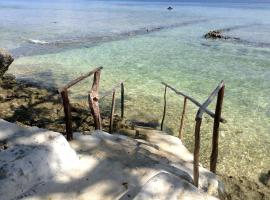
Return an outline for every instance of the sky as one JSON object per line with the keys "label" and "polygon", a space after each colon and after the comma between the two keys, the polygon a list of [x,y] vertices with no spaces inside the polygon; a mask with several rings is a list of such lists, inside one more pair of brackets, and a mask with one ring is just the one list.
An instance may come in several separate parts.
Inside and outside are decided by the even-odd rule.
{"label": "sky", "polygon": [[[210,3],[208,2],[219,3],[229,2],[232,3],[270,3],[270,0],[119,0],[122,1],[153,1],[170,2],[203,2]],[[112,1],[114,0],[110,0]]]}

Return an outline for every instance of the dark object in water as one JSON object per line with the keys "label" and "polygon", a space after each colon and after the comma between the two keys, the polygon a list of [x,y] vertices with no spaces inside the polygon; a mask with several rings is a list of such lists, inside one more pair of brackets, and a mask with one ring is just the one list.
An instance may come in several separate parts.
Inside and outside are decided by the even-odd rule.
{"label": "dark object in water", "polygon": [[229,37],[222,35],[222,32],[218,30],[212,30],[214,31],[210,31],[206,34],[203,36],[207,39],[229,39]]}
{"label": "dark object in water", "polygon": [[262,173],[259,179],[260,181],[261,182],[265,185],[269,187],[270,187],[270,170],[266,173]]}
{"label": "dark object in water", "polygon": [[154,121],[146,122],[142,121],[132,120],[131,123],[134,127],[134,125],[137,126],[152,128],[157,128],[159,125],[158,121]]}
{"label": "dark object in water", "polygon": [[174,9],[170,6],[166,9],[168,10],[172,10]]}
{"label": "dark object in water", "polygon": [[227,36],[222,34],[223,31],[221,30],[212,30],[214,31],[210,31],[203,36],[207,39],[220,39],[229,40],[227,39],[236,40],[240,40],[240,38]]}
{"label": "dark object in water", "polygon": [[0,141],[0,153],[1,151],[2,150],[6,150],[8,147],[7,141],[3,140],[5,141]]}

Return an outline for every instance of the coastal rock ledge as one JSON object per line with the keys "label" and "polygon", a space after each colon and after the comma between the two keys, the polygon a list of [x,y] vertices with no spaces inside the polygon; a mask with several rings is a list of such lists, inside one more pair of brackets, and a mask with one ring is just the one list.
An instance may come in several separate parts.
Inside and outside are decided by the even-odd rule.
{"label": "coastal rock ledge", "polygon": [[2,78],[5,73],[8,69],[10,65],[14,60],[14,58],[12,56],[7,50],[3,49],[0,48],[0,79]]}
{"label": "coastal rock ledge", "polygon": [[146,133],[144,139],[134,139],[127,136],[116,134],[112,135],[102,131],[97,131],[84,135],[80,133],[74,133],[74,140],[68,143],[62,134],[35,127],[22,127],[0,119],[0,200],[18,199],[37,200],[69,200],[73,199],[80,200],[112,200],[116,199],[125,200],[133,199],[138,200],[177,200],[181,199],[196,200],[214,200],[222,188],[220,183],[214,174],[200,166],[200,188],[193,187],[192,180],[193,157],[178,138],[163,133],[159,131]]}

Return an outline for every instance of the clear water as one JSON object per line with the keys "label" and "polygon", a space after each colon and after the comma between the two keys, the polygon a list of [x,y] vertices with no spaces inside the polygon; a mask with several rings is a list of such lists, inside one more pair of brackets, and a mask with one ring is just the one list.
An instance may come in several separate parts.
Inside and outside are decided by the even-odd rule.
{"label": "clear water", "polygon": [[[59,87],[83,72],[87,72],[95,66],[103,66],[101,87],[101,91],[107,90],[121,80],[126,80],[127,106],[126,114],[129,119],[139,120],[160,121],[163,107],[163,97],[164,87],[160,84],[163,80],[203,102],[221,80],[225,80],[226,86],[223,115],[229,122],[221,125],[220,148],[218,171],[228,175],[242,175],[257,179],[260,173],[270,169],[270,39],[270,4],[187,3],[175,2],[171,3],[157,2],[112,1],[108,2],[96,1],[30,1],[14,1],[0,0],[0,46],[10,49],[17,58],[10,70],[19,79],[34,81],[46,85]],[[183,99],[169,92],[168,113],[165,123],[166,129],[169,133],[177,135]],[[207,167],[209,160],[213,120],[205,116],[202,127],[202,161]],[[213,29],[220,29],[237,26],[243,26],[225,34],[241,38],[243,42],[223,41],[208,41],[203,38],[203,34]],[[196,107],[189,103],[187,121],[184,139],[184,143],[192,150],[193,146],[194,122]],[[84,96],[89,89],[90,83],[86,82],[72,91],[74,97]],[[171,24],[175,28],[167,28],[146,34],[144,30],[158,27],[169,27]],[[29,39],[43,41],[49,44],[36,44],[29,42]],[[173,11],[165,10],[170,5],[174,7]],[[110,99],[102,103],[107,104]]]}

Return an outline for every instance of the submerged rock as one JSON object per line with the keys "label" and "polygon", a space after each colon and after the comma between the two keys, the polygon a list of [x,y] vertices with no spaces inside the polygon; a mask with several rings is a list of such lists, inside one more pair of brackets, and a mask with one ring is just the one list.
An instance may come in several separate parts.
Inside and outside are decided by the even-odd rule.
{"label": "submerged rock", "polygon": [[270,171],[269,169],[268,173],[262,174],[260,178],[260,181],[265,185],[269,187],[270,187]]}
{"label": "submerged rock", "polygon": [[14,59],[10,53],[6,50],[2,49],[0,49],[0,79],[2,78],[5,73],[8,69],[10,65],[14,60]]}
{"label": "submerged rock", "polygon": [[203,36],[207,39],[229,39],[229,37],[222,35],[222,32],[218,30],[212,30],[214,31],[210,31],[206,34]]}
{"label": "submerged rock", "polygon": [[231,37],[223,34],[223,32],[228,30],[230,29],[224,29],[220,30],[216,30],[210,31],[204,35],[204,38],[209,39],[217,39],[232,40],[240,40],[240,38],[236,37]]}

